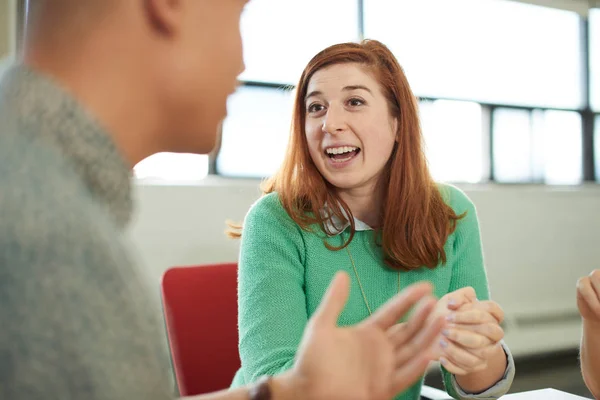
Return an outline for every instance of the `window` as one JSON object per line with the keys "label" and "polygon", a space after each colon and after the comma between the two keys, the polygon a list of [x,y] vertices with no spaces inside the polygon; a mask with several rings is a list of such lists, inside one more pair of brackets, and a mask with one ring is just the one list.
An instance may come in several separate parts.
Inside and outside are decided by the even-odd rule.
{"label": "window", "polygon": [[513,183],[532,182],[543,182],[549,184],[577,184],[582,182],[582,123],[580,114],[576,112],[562,111],[520,110],[501,108],[495,111],[493,116],[494,133],[493,142],[495,179],[499,182]]}
{"label": "window", "polygon": [[530,182],[540,178],[536,172],[533,149],[532,120],[531,122],[530,111],[526,110],[504,109],[495,110],[493,117],[493,147],[494,151],[493,155],[494,177],[499,182]]}
{"label": "window", "polygon": [[356,41],[358,37],[358,7],[356,1],[340,0],[305,0],[301,1],[277,0],[253,0],[246,6],[242,20],[242,37],[245,51],[244,58],[246,71],[240,76],[240,80],[296,84],[304,67],[312,57],[327,46],[341,42]]}
{"label": "window", "polygon": [[454,101],[439,100],[431,102],[422,102],[420,106],[421,121],[425,143],[425,151],[433,179],[441,181],[468,182],[480,182],[484,177],[484,151],[482,111],[481,106],[477,103]]}
{"label": "window", "polygon": [[539,124],[539,128],[543,131],[543,141],[545,182],[549,184],[579,184],[582,180],[582,125],[581,116],[578,112],[558,111],[546,111],[543,116],[539,113],[537,116]]}
{"label": "window", "polygon": [[283,160],[289,136],[291,122],[293,98],[293,92],[280,89],[247,86],[239,88],[237,92],[228,99],[228,116],[224,122],[221,148],[217,161],[217,173],[228,176],[251,177],[268,177],[275,172]]}
{"label": "window", "polygon": [[[320,51],[332,44],[357,40],[359,35],[358,24],[358,3],[345,0],[306,0],[302,1],[252,0],[245,8],[241,25],[246,70],[240,77],[241,81],[291,85],[296,84],[306,64]],[[283,160],[289,136],[293,100],[291,92],[266,86],[242,86],[228,101],[228,116],[224,122],[221,148],[216,163],[217,173],[227,176],[244,177],[267,177],[275,173]],[[319,28],[307,30],[307,26]]]}
{"label": "window", "polygon": [[[597,9],[591,9],[589,13],[589,38],[590,74],[591,106],[595,111],[600,112],[600,9],[596,8]],[[597,153],[600,157],[600,153]]]}
{"label": "window", "polygon": [[580,36],[580,18],[577,13],[503,0],[426,0],[412,1],[365,0],[365,37],[380,40],[388,45],[404,68],[415,93],[420,96],[463,99],[485,102],[574,109],[582,106],[584,100],[581,75]]}
{"label": "window", "polygon": [[174,181],[195,181],[200,180],[206,177],[208,173],[208,156],[204,155],[188,154],[160,153],[149,157],[137,164],[134,169],[135,177],[141,180],[148,180],[153,181],[157,180]]}
{"label": "window", "polygon": [[[274,174],[284,158],[291,123],[293,92],[276,87],[296,84],[304,67],[313,56],[331,44],[359,40],[361,16],[366,38],[378,39],[389,46],[403,66],[415,95],[429,99],[420,103],[425,151],[433,178],[442,181],[474,183],[492,179],[504,183],[578,184],[583,180],[582,111],[586,104],[583,75],[582,18],[576,12],[506,0],[362,0],[358,1],[338,0],[252,0],[245,8],[241,25],[246,70],[240,77],[242,85],[228,101],[228,116],[223,124],[221,145],[214,164],[216,174],[231,177],[262,178]],[[137,177],[150,179],[197,180],[208,174],[207,156],[160,154],[143,161],[134,169]],[[589,15],[590,97],[592,109],[600,113],[600,9],[592,9]],[[600,117],[596,117],[595,139],[596,171],[600,182]]]}

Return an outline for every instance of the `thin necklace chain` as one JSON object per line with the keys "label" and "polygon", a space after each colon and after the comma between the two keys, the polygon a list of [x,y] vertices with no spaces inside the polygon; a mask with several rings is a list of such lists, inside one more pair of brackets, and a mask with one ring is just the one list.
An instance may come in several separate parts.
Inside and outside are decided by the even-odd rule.
{"label": "thin necklace chain", "polygon": [[[345,247],[349,256],[360,289],[366,306],[370,316],[371,314],[372,316],[372,311],[368,302],[364,289],[360,280],[356,266],[353,258],[348,246]],[[400,291],[400,271],[398,271],[397,276],[397,293],[401,292]]]}

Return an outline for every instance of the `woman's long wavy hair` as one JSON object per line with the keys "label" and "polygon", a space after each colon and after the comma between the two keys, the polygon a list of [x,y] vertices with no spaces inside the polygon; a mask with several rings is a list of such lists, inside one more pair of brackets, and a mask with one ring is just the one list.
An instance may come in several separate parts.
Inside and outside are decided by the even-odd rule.
{"label": "woman's long wavy hair", "polygon": [[[391,115],[398,120],[397,141],[387,164],[378,181],[382,194],[381,225],[376,232],[378,243],[382,246],[386,264],[392,269],[409,270],[425,266],[433,268],[447,260],[444,246],[448,237],[455,229],[459,217],[445,202],[436,184],[431,177],[423,150],[417,100],[411,90],[403,70],[389,49],[379,41],[367,40],[360,43],[346,43],[334,45],[320,52],[308,63],[297,85],[289,143],[284,160],[278,172],[262,185],[264,195],[276,191],[283,206],[292,219],[304,230],[308,230],[317,223],[325,233],[327,220],[334,215],[342,221],[349,222],[351,227],[350,237],[339,247],[333,247],[325,241],[324,245],[333,250],[344,249],[352,240],[355,233],[354,219],[348,206],[319,172],[309,153],[305,130],[306,109],[305,104],[308,83],[315,72],[332,65],[350,63],[359,64],[375,77],[387,99]],[[328,215],[322,212],[326,204],[329,211]]]}

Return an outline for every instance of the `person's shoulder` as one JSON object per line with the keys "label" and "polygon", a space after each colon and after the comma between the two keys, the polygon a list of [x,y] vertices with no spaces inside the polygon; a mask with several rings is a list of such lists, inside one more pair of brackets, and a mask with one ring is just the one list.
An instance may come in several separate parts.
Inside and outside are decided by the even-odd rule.
{"label": "person's shoulder", "polygon": [[0,231],[13,235],[25,229],[31,232],[29,236],[50,235],[54,232],[64,237],[71,234],[76,237],[82,235],[81,231],[89,230],[86,221],[94,218],[94,204],[80,179],[59,154],[41,144],[11,133],[5,135],[3,131],[0,135],[0,185],[3,189],[0,193]]}
{"label": "person's shoulder", "polygon": [[249,210],[247,218],[263,217],[280,218],[285,218],[287,214],[278,194],[279,193],[273,192],[262,196],[252,204]]}
{"label": "person's shoulder", "polygon": [[244,225],[244,230],[257,230],[263,227],[271,231],[276,230],[282,232],[295,232],[301,230],[297,224],[288,213],[283,205],[277,192],[272,192],[261,197],[251,206],[245,218]]}
{"label": "person's shoulder", "polygon": [[465,212],[475,211],[475,205],[466,193],[461,189],[454,185],[446,183],[437,183],[437,187],[442,196],[443,200],[452,208],[457,215],[459,215]]}

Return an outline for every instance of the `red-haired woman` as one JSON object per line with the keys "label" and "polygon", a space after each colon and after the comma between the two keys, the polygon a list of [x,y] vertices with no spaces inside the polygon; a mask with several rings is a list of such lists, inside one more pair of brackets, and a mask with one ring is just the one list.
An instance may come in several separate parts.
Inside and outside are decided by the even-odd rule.
{"label": "red-haired woman", "polygon": [[[351,325],[366,318],[388,299],[412,283],[430,280],[439,299],[436,313],[446,313],[449,324],[432,359],[441,360],[447,391],[456,398],[495,399],[508,391],[514,375],[514,363],[507,347],[503,344],[502,309],[490,300],[475,207],[463,192],[452,186],[435,183],[431,177],[423,151],[417,101],[399,64],[387,47],[376,41],[334,45],[317,54],[306,67],[297,86],[290,140],[281,170],[263,187],[265,195],[249,211],[243,227],[239,272],[239,326],[242,367],[234,381],[234,386],[253,381],[263,375],[272,375],[291,368],[304,329],[336,271],[346,270],[353,279],[351,295],[339,321],[339,325]],[[406,400],[419,399],[422,380],[396,398]],[[402,334],[404,325],[398,324],[397,334]]]}

